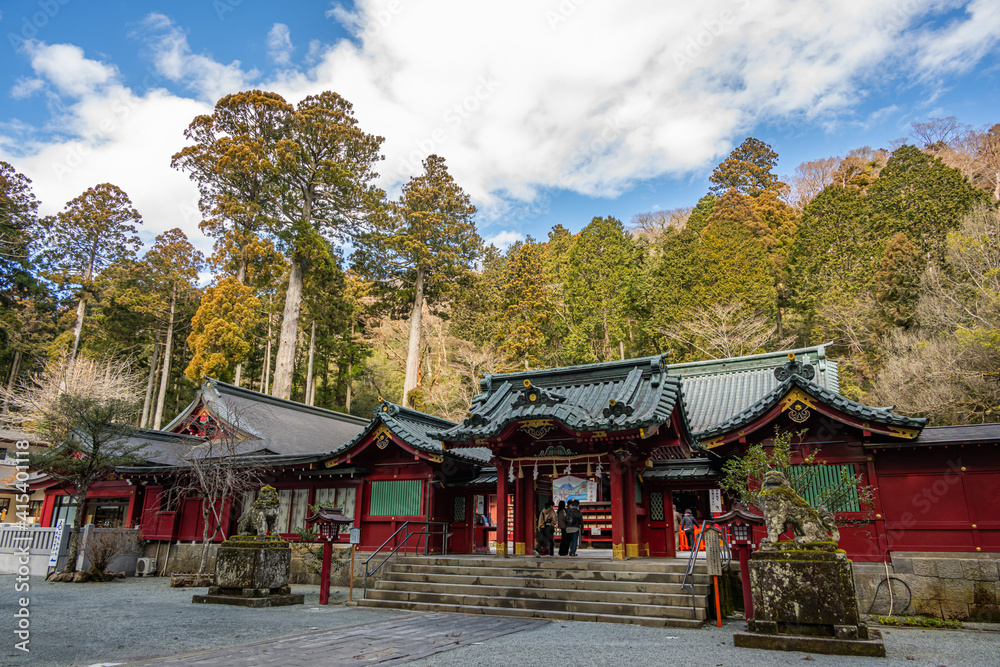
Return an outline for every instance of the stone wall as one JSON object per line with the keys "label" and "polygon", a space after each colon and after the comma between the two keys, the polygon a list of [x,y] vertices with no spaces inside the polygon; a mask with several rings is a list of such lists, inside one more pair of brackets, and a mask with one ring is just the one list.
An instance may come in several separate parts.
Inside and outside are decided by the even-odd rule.
{"label": "stone wall", "polygon": [[[888,569],[889,575],[904,582],[909,589],[910,603],[905,609],[899,609],[900,598],[905,598],[906,589],[897,583],[892,585],[896,604],[892,613],[915,614],[951,620],[963,620],[983,622],[1000,622],[1000,553],[963,553],[899,552],[893,554]],[[874,599],[877,603],[872,613],[887,613],[889,597],[886,585],[875,591],[886,576],[885,565],[877,563],[854,563],[854,573],[860,612],[866,614]]]}
{"label": "stone wall", "polygon": [[[157,557],[157,574],[165,576],[176,574],[192,574],[197,572],[201,554],[201,545],[197,543],[169,544],[159,543],[159,552],[157,556],[157,543],[146,543],[142,557]],[[292,552],[290,584],[316,584],[320,583],[321,549],[320,545],[312,545],[315,549],[315,556],[303,545],[292,543]],[[330,583],[335,586],[347,586],[350,571],[349,548],[333,546]],[[356,552],[354,568],[355,587],[363,585],[364,566],[363,561],[371,554]],[[217,547],[214,543],[210,548],[206,572],[214,572]],[[375,575],[369,583],[381,576]],[[169,548],[169,560],[166,558]]]}

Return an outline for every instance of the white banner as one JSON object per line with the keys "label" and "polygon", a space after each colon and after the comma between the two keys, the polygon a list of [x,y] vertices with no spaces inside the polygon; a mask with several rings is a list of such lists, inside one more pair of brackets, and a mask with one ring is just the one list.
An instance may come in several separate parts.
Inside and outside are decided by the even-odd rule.
{"label": "white banner", "polygon": [[65,519],[61,518],[57,520],[56,526],[56,530],[50,550],[50,555],[48,565],[50,566],[56,566],[58,561],[59,551],[62,539]]}

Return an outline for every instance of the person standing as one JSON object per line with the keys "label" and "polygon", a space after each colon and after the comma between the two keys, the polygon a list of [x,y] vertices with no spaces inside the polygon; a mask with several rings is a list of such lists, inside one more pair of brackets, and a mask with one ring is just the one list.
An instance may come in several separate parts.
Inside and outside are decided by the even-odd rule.
{"label": "person standing", "polygon": [[674,523],[675,545],[675,551],[680,550],[679,540],[681,529],[682,515],[675,505],[673,509]]}
{"label": "person standing", "polygon": [[567,531],[567,522],[566,524],[567,512],[566,501],[560,500],[558,504],[556,512],[557,516],[557,525],[560,531],[561,535],[559,547],[559,556],[566,556],[568,553],[571,539]]}
{"label": "person standing", "polygon": [[553,538],[557,516],[552,501],[548,501],[539,515],[537,525],[538,530],[536,546],[533,553],[537,557],[543,555],[553,555],[554,540]]}
{"label": "person standing", "polygon": [[693,515],[691,509],[686,509],[681,521],[681,526],[687,538],[689,550],[693,551],[696,547],[694,538],[695,530],[695,520]]}
{"label": "person standing", "polygon": [[579,546],[583,528],[583,521],[582,514],[579,507],[579,500],[572,499],[567,510],[566,525],[566,530],[570,537],[569,548],[569,555],[575,557]]}

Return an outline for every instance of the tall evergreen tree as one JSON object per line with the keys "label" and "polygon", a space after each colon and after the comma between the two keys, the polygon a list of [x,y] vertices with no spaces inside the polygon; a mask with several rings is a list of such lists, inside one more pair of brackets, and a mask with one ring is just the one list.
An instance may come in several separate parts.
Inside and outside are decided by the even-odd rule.
{"label": "tall evergreen tree", "polygon": [[480,253],[481,242],[472,219],[476,211],[468,196],[450,175],[443,158],[431,154],[423,163],[425,173],[411,179],[404,187],[399,201],[373,231],[359,237],[359,249],[355,256],[355,264],[362,273],[378,282],[384,295],[394,294],[391,304],[397,308],[404,307],[409,310],[409,330],[402,404],[410,405],[409,393],[419,386],[418,372],[423,306],[436,307],[453,294],[460,281],[466,278]]}

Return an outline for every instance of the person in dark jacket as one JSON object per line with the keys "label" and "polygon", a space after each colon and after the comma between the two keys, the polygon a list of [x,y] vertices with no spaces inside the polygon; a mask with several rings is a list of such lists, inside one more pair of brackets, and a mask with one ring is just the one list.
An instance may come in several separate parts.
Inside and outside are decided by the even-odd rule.
{"label": "person in dark jacket", "polygon": [[553,539],[557,515],[552,502],[548,501],[539,515],[537,525],[538,530],[537,535],[537,540],[534,552],[534,556],[553,555],[554,539]]}
{"label": "person in dark jacket", "polygon": [[689,550],[694,550],[695,546],[694,534],[695,520],[691,510],[689,509],[685,511],[685,513],[681,520],[681,528],[685,533],[688,543]]}
{"label": "person in dark jacket", "polygon": [[556,512],[557,516],[557,525],[561,535],[559,550],[559,556],[565,556],[569,553],[570,539],[569,535],[566,531],[566,520],[567,512],[566,501],[560,500],[558,504]]}
{"label": "person in dark jacket", "polygon": [[582,514],[579,507],[579,501],[574,499],[569,502],[566,519],[566,532],[570,538],[568,546],[570,556],[576,556],[582,533],[583,527],[583,521]]}

